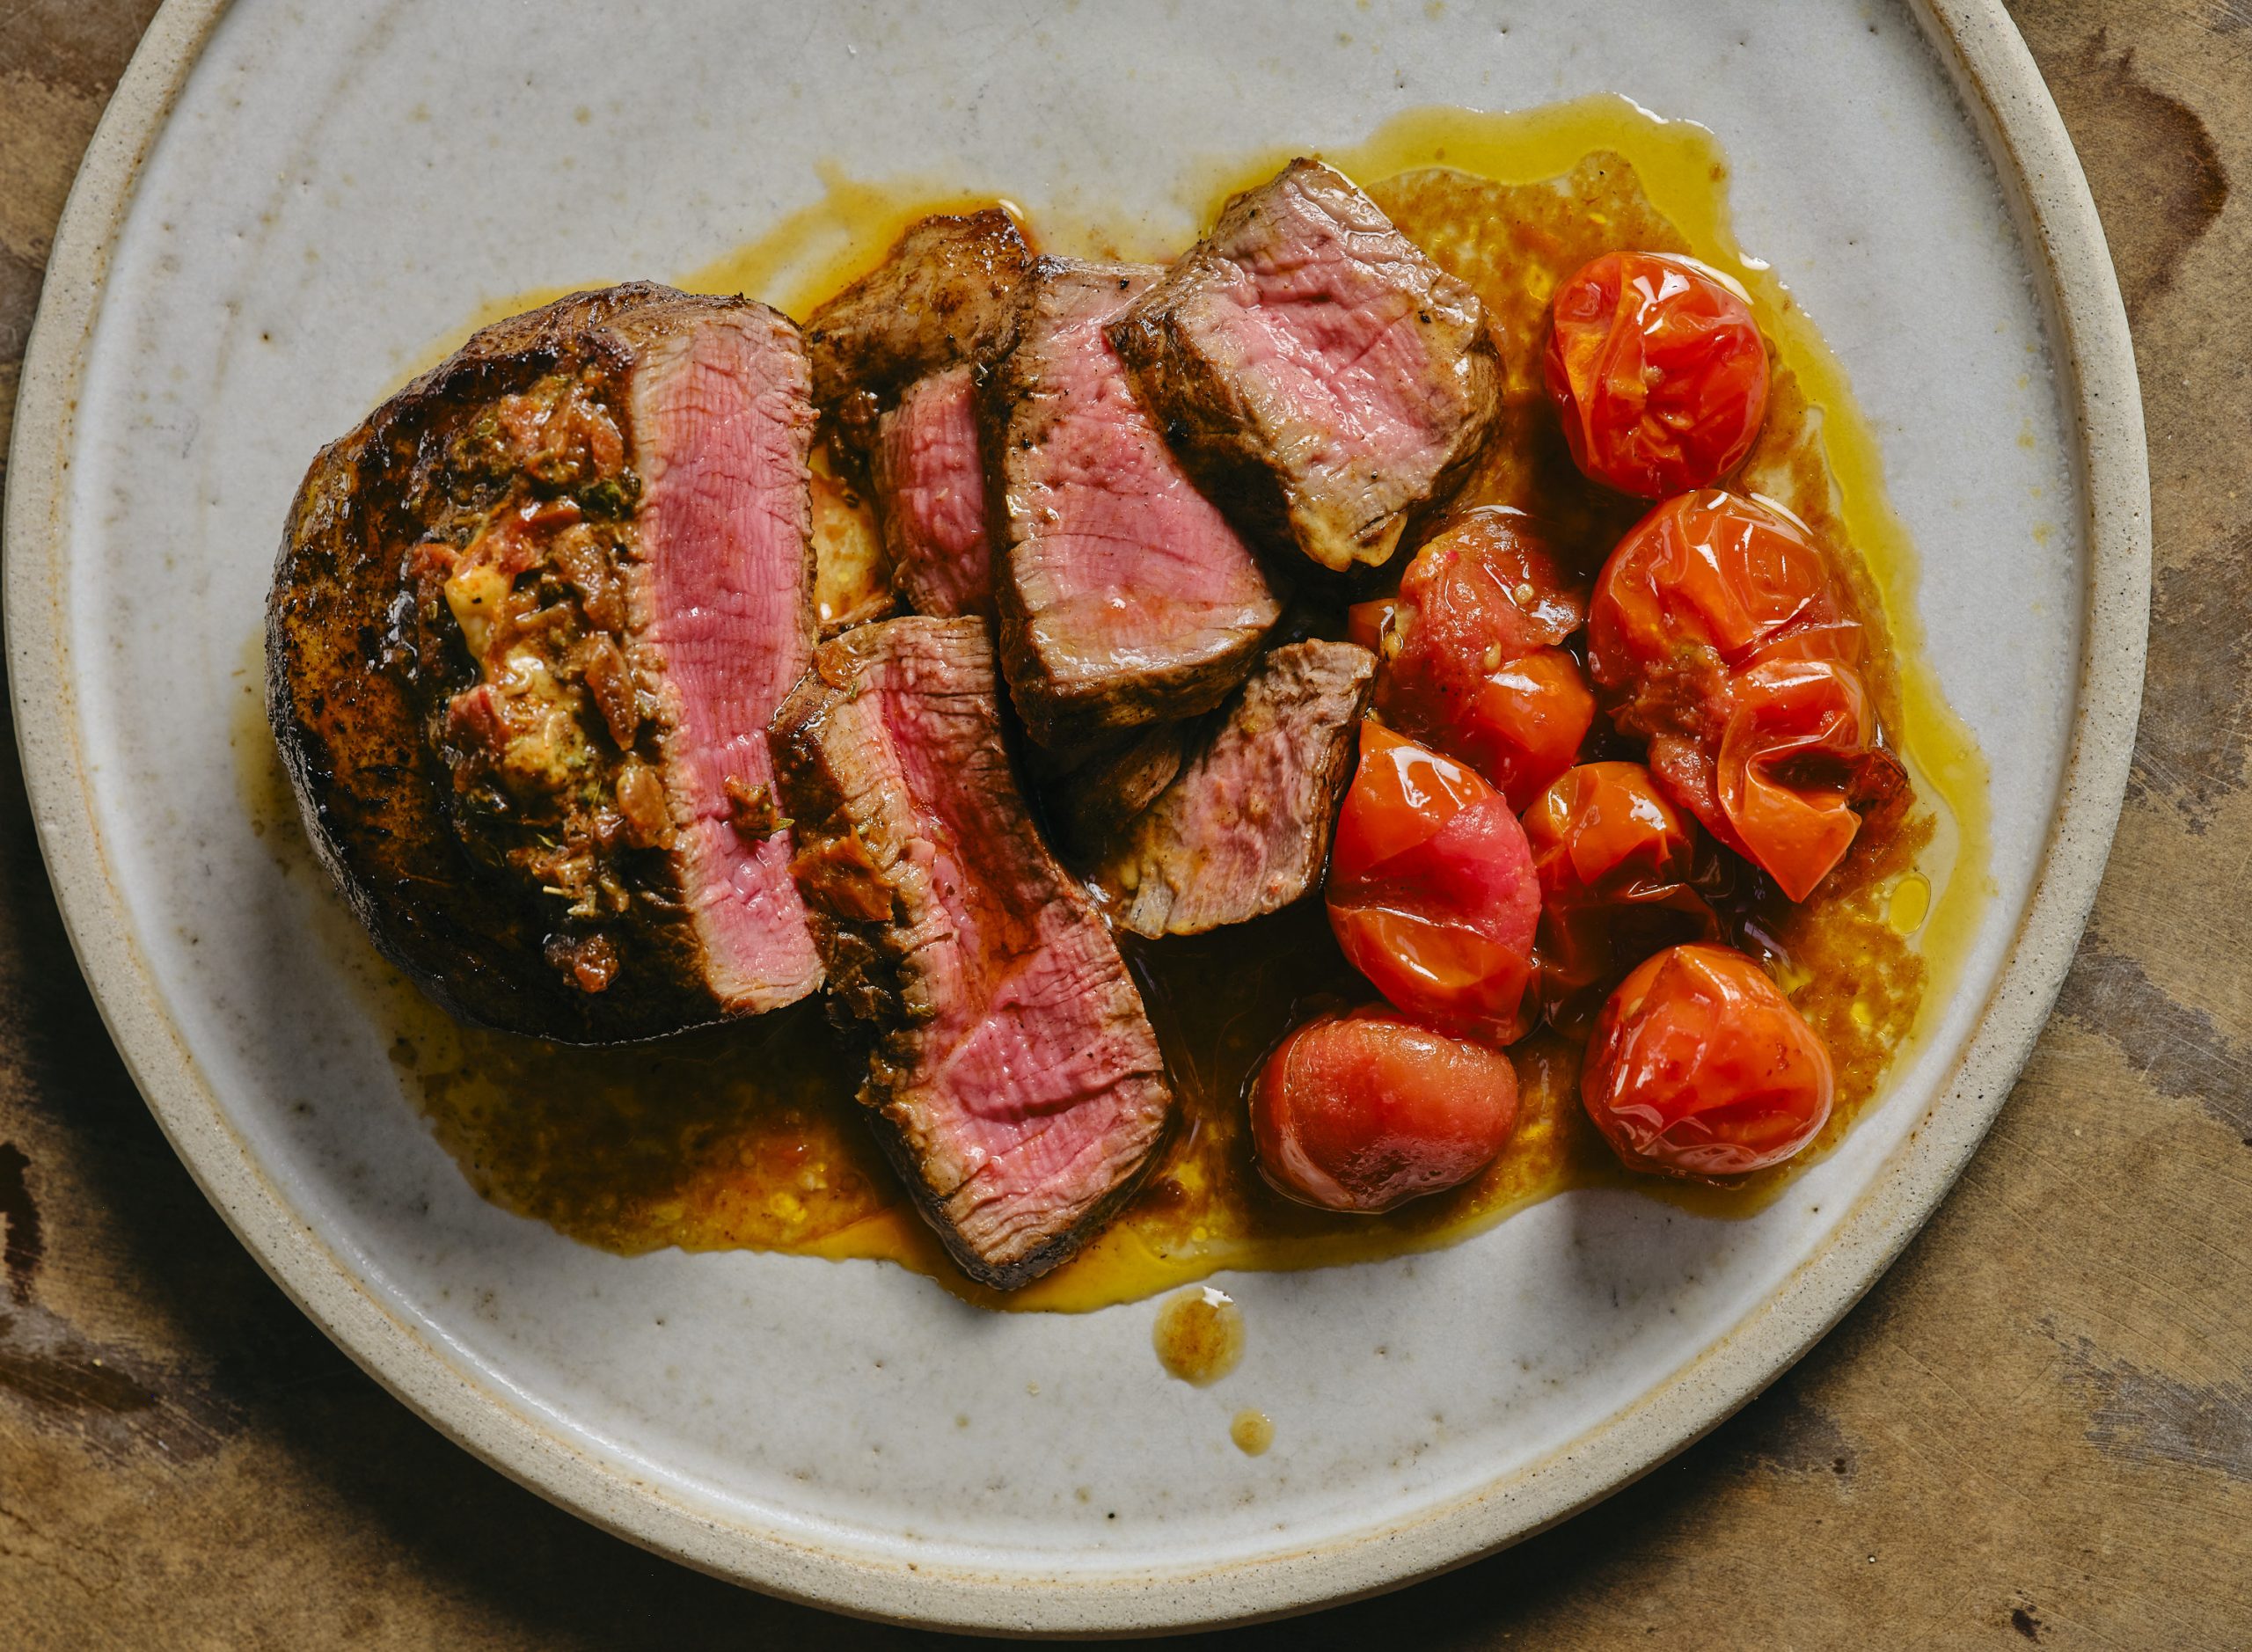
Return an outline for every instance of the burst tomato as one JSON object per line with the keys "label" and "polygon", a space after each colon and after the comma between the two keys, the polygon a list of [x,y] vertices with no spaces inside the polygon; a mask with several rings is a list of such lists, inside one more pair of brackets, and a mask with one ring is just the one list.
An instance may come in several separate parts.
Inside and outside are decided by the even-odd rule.
{"label": "burst tomato", "polygon": [[1541,889],[1542,907],[1536,946],[1537,991],[1546,1019],[1561,1031],[1583,1033],[1605,995],[1630,968],[1652,953],[1673,942],[1716,936],[1717,924],[1707,902],[1690,883],[1696,853],[1695,826],[1664,799],[1641,764],[1605,762],[1574,767],[1545,792],[1522,818]]}
{"label": "burst tomato", "polygon": [[1335,1210],[1376,1212],[1469,1181],[1498,1155],[1515,1125],[1518,1099],[1516,1074],[1508,1056],[1481,1044],[1445,1034],[1375,1006],[1349,1016],[1318,1019],[1293,1031],[1269,1058],[1251,1093],[1250,1117],[1258,1164],[1268,1181],[1293,1199]]}
{"label": "burst tomato", "polygon": [[1757,435],[1766,410],[1769,370],[1765,344],[1742,290],[1705,265],[1673,255],[1629,252],[1607,254],[1582,267],[1556,289],[1544,364],[1544,377],[1576,464],[1594,481],[1630,494],[1651,499],[1710,485],[1741,464]]}
{"label": "burst tomato", "polygon": [[1469,769],[1367,720],[1362,727],[1358,766],[1340,813],[1325,894],[1332,927],[1348,959],[1398,1008],[1448,1031],[1503,1043],[1525,1030],[1521,1017],[1539,910],[1539,891],[1523,830],[1503,797]]}
{"label": "burst tomato", "polygon": [[1582,1100],[1591,1120],[1628,1167],[1675,1175],[1705,1177],[1736,1175],[1780,1163],[1817,1136],[1833,1105],[1834,1078],[1831,1059],[1817,1034],[1751,958],[1724,947],[1690,944],[1660,953],[1634,969],[1605,1004],[1587,1049],[1582,1077]]}
{"label": "burst tomato", "polygon": [[1585,620],[1585,588],[1568,578],[1528,517],[1512,509],[1484,507],[1424,545],[1413,559],[1389,607],[1364,603],[1353,611],[1356,630],[1377,629],[1381,662],[1374,704],[1388,724],[1474,767],[1519,809],[1571,764],[1594,719],[1595,701],[1576,659],[1558,646]]}
{"label": "burst tomato", "polygon": [[1623,537],[1601,572],[1589,616],[1589,664],[1617,726],[1649,740],[1649,765],[1668,793],[1719,840],[1765,869],[1791,900],[1802,900],[1844,855],[1860,826],[1856,810],[1890,798],[1905,781],[1897,764],[1876,746],[1876,720],[1860,674],[1863,634],[1841,605],[1822,555],[1797,523],[1766,505],[1715,489],[1678,496],[1652,510]]}

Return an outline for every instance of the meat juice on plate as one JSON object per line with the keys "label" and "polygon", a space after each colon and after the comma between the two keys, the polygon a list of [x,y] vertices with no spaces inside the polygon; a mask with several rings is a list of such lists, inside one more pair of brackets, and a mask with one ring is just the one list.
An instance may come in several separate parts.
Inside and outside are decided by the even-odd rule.
{"label": "meat juice on plate", "polygon": [[[1379,1216],[1339,1216],[1292,1202],[1268,1188],[1253,1166],[1244,1091],[1281,1035],[1315,1012],[1367,1001],[1369,985],[1342,957],[1317,898],[1230,930],[1124,944],[1164,1049],[1181,1115],[1157,1171],[1108,1229],[1056,1272],[1007,1294],[974,1284],[954,1269],[880,1158],[853,1100],[860,1064],[837,1046],[813,1004],[640,1047],[571,1049],[457,1024],[377,962],[338,907],[334,929],[377,998],[404,1085],[480,1194],[577,1239],[621,1252],[743,1247],[897,1262],[991,1307],[1078,1312],[1152,1296],[1225,1268],[1295,1268],[1374,1259],[1453,1243],[1532,1202],[1572,1186],[1627,1186],[1711,1215],[1749,1214],[1847,1132],[1956,966],[1986,889],[1984,762],[1941,696],[1914,623],[1915,552],[1885,501],[1880,456],[1839,366],[1772,272],[1740,254],[1726,223],[1726,165],[1711,135],[1605,96],[1507,116],[1431,109],[1400,117],[1363,146],[1323,157],[1358,179],[1403,232],[1479,293],[1501,343],[1504,378],[1501,428],[1451,510],[1501,503],[1533,512],[1589,574],[1645,507],[1588,483],[1574,466],[1541,388],[1539,352],[1547,300],[1566,274],[1611,249],[1687,252],[1735,276],[1748,290],[1773,355],[1769,413],[1737,487],[1780,501],[1811,528],[1875,646],[1865,677],[1913,784],[1912,804],[1870,815],[1845,860],[1802,906],[1750,876],[1721,903],[1727,939],[1765,961],[1834,1058],[1837,1104],[1819,1139],[1793,1163],[1718,1187],[1622,1172],[1579,1107],[1577,1046],[1546,1031],[1512,1047],[1521,1089],[1518,1124],[1501,1157],[1466,1185]],[[921,215],[991,203],[942,191],[831,181],[828,198],[686,282],[691,289],[753,292],[801,317],[871,262]],[[881,549],[860,501],[823,477],[835,498],[815,510],[830,621],[866,605]],[[258,825],[283,862],[311,868],[252,693],[238,747]],[[1089,255],[1161,254],[1103,225],[1033,224],[1045,249]],[[1209,179],[1211,201],[1271,174],[1291,151],[1277,150]],[[483,320],[523,307],[515,296],[486,307]]]}

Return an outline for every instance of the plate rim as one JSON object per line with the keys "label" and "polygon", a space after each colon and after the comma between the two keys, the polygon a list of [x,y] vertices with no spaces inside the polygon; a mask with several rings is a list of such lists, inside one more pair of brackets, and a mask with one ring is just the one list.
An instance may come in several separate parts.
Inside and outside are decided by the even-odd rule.
{"label": "plate rim", "polygon": [[230,1228],[296,1305],[380,1385],[457,1444],[539,1495],[612,1533],[699,1569],[786,1598],[886,1621],[1019,1635],[1178,1631],[1280,1617],[1400,1587],[1519,1542],[1608,1496],[1700,1439],[1788,1369],[1874,1284],[1950,1190],[2009,1093],[2048,1017],[2091,909],[2124,801],[2141,698],[2151,585],[2148,466],[2137,369],[2108,245],[2076,154],[2029,51],[1999,0],[1907,0],[1985,145],[2033,262],[2073,433],[2088,559],[2080,675],[2058,808],[2023,920],[1955,1072],[1828,1238],[1761,1302],[1665,1385],[1545,1457],[1470,1493],[1327,1542],[1210,1568],[1122,1568],[1092,1577],[949,1567],[846,1553],[687,1508],[618,1463],[596,1458],[468,1378],[367,1290],[287,1201],[230,1124],[170,1019],[106,863],[78,745],[62,581],[77,394],[117,234],[129,211],[140,167],[230,0],[164,0],[99,121],[58,223],[22,370],[8,464],[0,595],[18,742],[40,845],[75,954],[112,1038],[167,1139]]}

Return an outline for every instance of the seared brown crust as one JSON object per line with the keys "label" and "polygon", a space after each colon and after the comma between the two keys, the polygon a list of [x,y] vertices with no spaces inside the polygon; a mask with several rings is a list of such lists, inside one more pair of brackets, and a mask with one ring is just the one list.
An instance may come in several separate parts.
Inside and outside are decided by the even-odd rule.
{"label": "seared brown crust", "polygon": [[[432,647],[415,623],[406,562],[435,517],[462,502],[447,495],[449,442],[473,414],[552,371],[588,369],[623,384],[639,346],[697,313],[742,303],[636,283],[570,296],[482,330],[458,353],[406,387],[316,459],[292,506],[269,599],[267,635],[268,714],[315,851],[386,957],[454,1013],[490,1025],[566,1042],[603,1042],[650,1037],[720,1018],[668,857],[652,857],[637,895],[647,917],[609,931],[618,954],[615,980],[598,993],[572,989],[544,953],[557,925],[517,888],[474,863],[450,819],[451,779],[425,735],[433,699],[472,680],[466,654]],[[614,417],[630,420],[630,397],[612,398]]]}

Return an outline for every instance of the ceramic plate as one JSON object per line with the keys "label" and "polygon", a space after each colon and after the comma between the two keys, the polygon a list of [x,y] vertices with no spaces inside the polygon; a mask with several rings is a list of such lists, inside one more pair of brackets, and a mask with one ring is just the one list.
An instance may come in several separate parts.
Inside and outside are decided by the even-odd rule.
{"label": "ceramic plate", "polygon": [[[1496,1548],[1599,1498],[1688,1443],[1773,1378],[1866,1289],[1950,1184],[2008,1089],[2065,970],[2112,832],[2139,699],[2148,575],[2143,435],[2123,315],[2080,173],[2022,45],[1992,4],[1509,5],[1416,0],[927,4],[557,0],[546,4],[176,0],[163,11],[102,125],[62,225],[26,376],[9,482],[5,598],[16,712],[45,849],[83,961],[123,1053],[183,1158],[252,1251],[340,1344],[440,1429],[547,1495],[640,1543],[761,1588],[874,1615],[1027,1632],[1180,1626],[1279,1612],[1391,1585]],[[1152,1356],[1152,1302],[1077,1315],[983,1313],[896,1267],[742,1253],[613,1257],[481,1202],[406,1101],[362,983],[369,957],[323,890],[254,834],[239,774],[260,613],[286,505],[309,460],[488,301],[526,289],[694,270],[823,197],[825,178],[952,178],[1045,211],[1104,215],[1187,240],[1212,157],[1350,144],[1410,106],[1521,108],[1604,91],[1712,129],[1732,157],[1735,224],[1826,333],[1880,441],[1893,503],[1925,552],[1919,607],[1932,661],[1992,768],[1992,888],[1952,990],[1846,1143],[1755,1217],[1711,1221],[1618,1190],[1566,1194],[1444,1251],[1350,1268],[1223,1276],[1249,1326],[1241,1367],[1214,1389],[1166,1380]],[[1227,1416],[1251,1405],[1275,1419],[1274,1449],[1254,1458],[1229,1444]]]}

